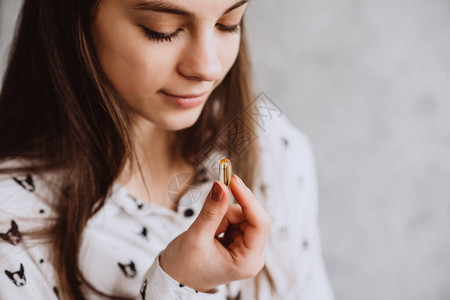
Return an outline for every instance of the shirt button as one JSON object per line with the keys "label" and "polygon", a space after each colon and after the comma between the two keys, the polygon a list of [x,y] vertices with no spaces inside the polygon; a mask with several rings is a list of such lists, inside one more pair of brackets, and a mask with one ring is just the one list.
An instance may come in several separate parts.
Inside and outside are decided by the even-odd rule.
{"label": "shirt button", "polygon": [[184,211],[184,215],[185,217],[189,217],[193,215],[194,213],[194,211],[190,208],[189,208]]}

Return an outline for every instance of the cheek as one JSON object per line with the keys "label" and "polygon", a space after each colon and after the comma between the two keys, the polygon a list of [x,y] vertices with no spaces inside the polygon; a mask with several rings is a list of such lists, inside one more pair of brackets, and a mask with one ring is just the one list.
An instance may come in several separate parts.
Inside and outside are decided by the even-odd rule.
{"label": "cheek", "polygon": [[240,43],[240,35],[231,39],[226,39],[218,45],[218,49],[217,47],[222,67],[223,72],[222,74],[222,78],[213,85],[215,89],[223,80],[230,70],[234,64],[239,53]]}
{"label": "cheek", "polygon": [[133,25],[126,24],[125,22],[109,22],[105,27],[102,23],[101,19],[95,26],[96,32],[95,37],[95,41],[97,52],[102,68],[116,91],[126,101],[129,99],[136,99],[140,96],[149,96],[160,88],[165,76],[164,72],[170,69],[170,65],[171,61],[167,52],[162,53],[161,48],[150,46],[143,33]]}
{"label": "cheek", "polygon": [[223,67],[223,71],[224,71],[223,77],[225,77],[228,72],[231,68],[235,62],[239,52],[240,44],[240,37],[238,36],[231,39],[224,40],[224,42],[220,43],[218,48],[219,54],[220,59]]}

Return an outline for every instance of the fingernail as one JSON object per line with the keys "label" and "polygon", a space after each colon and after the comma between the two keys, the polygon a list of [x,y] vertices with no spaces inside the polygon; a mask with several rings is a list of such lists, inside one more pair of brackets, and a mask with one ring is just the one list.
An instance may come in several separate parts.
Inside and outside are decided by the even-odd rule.
{"label": "fingernail", "polygon": [[210,198],[217,202],[219,202],[221,200],[222,196],[222,190],[218,183],[216,182],[214,182],[213,186],[210,192]]}
{"label": "fingernail", "polygon": [[235,174],[232,176],[235,176],[235,178],[238,183],[241,187],[246,187],[242,180]]}

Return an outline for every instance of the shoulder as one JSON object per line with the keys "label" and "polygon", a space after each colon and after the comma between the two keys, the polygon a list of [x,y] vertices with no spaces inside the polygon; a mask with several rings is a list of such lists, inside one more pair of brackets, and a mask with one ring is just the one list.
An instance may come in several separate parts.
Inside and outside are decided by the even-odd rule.
{"label": "shoulder", "polygon": [[306,177],[307,173],[314,172],[314,152],[309,137],[293,123],[287,115],[282,114],[265,122],[265,128],[258,128],[258,137],[262,155],[262,164],[270,163],[272,168],[283,174],[284,179],[287,180],[291,177]]}
{"label": "shoulder", "polygon": [[[277,219],[281,227],[300,222],[312,222],[318,208],[318,194],[315,161],[313,148],[307,135],[291,122],[292,121],[284,114],[266,123],[265,130],[259,130],[258,135],[259,143],[261,147],[261,173],[259,177],[261,181],[260,185],[256,192],[261,192],[265,197],[265,208],[270,212],[276,224]],[[307,226],[303,223],[301,227]]]}
{"label": "shoulder", "polygon": [[309,139],[306,134],[301,131],[298,127],[293,124],[291,120],[287,115],[265,92],[261,92],[256,97],[252,104],[248,106],[244,110],[250,117],[249,121],[254,122],[255,134],[256,138],[259,139],[259,143],[262,148],[262,152],[271,152],[272,156],[276,156],[281,154],[284,151],[293,152],[289,149],[296,150],[300,150],[300,154],[311,154],[311,147]]}

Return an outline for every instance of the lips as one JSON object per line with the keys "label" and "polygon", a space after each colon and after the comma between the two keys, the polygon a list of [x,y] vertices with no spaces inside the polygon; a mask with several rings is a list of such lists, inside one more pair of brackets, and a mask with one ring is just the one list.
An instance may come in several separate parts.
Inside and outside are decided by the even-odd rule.
{"label": "lips", "polygon": [[180,108],[192,108],[197,107],[203,104],[204,104],[207,99],[209,94],[208,92],[200,93],[185,94],[177,95],[167,93],[163,91],[161,91],[165,98],[170,102],[176,106]]}
{"label": "lips", "polygon": [[181,98],[197,98],[202,96],[206,94],[208,92],[196,93],[186,94],[182,95],[169,93],[163,91],[164,94],[174,97]]}

